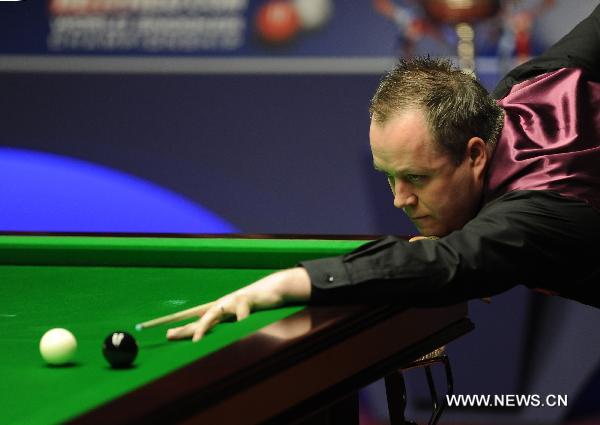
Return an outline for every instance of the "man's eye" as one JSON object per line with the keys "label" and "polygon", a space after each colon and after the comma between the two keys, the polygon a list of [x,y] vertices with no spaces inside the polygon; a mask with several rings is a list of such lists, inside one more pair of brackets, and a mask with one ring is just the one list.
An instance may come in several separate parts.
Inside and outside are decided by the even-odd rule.
{"label": "man's eye", "polygon": [[409,182],[414,184],[423,183],[425,179],[426,176],[421,175],[409,174],[405,176],[405,180]]}

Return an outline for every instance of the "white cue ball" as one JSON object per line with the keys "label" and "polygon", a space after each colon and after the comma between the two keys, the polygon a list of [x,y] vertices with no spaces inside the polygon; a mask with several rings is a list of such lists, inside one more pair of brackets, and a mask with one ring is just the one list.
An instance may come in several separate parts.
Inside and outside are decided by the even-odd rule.
{"label": "white cue ball", "polygon": [[63,365],[70,362],[73,358],[77,348],[77,342],[73,334],[68,330],[61,328],[55,328],[46,332],[41,338],[39,347],[41,355],[46,362],[51,365]]}

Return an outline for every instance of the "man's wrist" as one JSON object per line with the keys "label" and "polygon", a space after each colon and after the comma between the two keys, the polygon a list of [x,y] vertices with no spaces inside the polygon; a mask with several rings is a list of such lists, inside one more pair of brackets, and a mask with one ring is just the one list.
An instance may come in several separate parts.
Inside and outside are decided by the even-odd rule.
{"label": "man's wrist", "polygon": [[281,271],[282,274],[281,279],[278,279],[279,290],[284,302],[306,302],[310,299],[311,291],[311,283],[310,278],[306,270],[302,267],[296,267]]}

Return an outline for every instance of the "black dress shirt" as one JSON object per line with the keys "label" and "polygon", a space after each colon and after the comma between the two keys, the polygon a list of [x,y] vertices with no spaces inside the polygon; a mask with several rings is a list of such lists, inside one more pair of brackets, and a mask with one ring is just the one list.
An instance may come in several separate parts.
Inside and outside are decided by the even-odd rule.
{"label": "black dress shirt", "polygon": [[[511,191],[483,206],[477,215],[461,229],[437,240],[423,240],[412,242],[396,237],[389,237],[369,243],[344,256],[302,262],[310,277],[312,286],[311,303],[369,302],[374,303],[398,302],[418,306],[443,305],[498,294],[520,284],[533,288],[540,288],[600,308],[600,297],[596,287],[600,285],[600,251],[597,247],[600,236],[600,214],[586,203],[548,191]],[[544,73],[565,67],[583,68],[600,82],[600,5],[591,15],[542,55],[514,69],[498,85],[493,94],[499,99],[508,93],[513,85]]]}

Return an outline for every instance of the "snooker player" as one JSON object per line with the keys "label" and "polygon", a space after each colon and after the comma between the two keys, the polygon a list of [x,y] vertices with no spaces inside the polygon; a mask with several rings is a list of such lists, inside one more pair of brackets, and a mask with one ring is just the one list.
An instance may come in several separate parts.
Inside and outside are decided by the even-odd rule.
{"label": "snooker player", "polygon": [[437,238],[416,238],[411,242],[393,236],[371,242],[344,256],[307,261],[294,268],[279,271],[223,297],[198,312],[198,321],[167,331],[168,339],[192,338],[197,341],[218,322],[236,317],[239,321],[254,311],[291,303],[396,302],[420,306],[449,304],[498,294],[520,284],[599,307],[600,301],[594,288],[600,281],[600,263],[597,259],[597,239],[600,234],[600,5],[568,34],[540,56],[515,68],[498,85],[491,96],[476,80],[442,60],[423,58],[402,61],[395,69],[384,76],[370,103],[370,143],[375,168],[387,175],[395,207],[402,209],[423,235]]}

